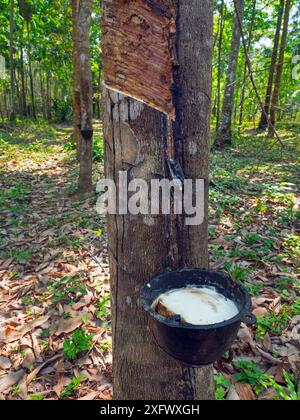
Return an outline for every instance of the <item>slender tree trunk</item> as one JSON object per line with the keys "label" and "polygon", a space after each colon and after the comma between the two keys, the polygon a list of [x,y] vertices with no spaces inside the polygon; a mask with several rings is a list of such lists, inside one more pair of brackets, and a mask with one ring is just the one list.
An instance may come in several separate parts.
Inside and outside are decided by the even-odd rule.
{"label": "slender tree trunk", "polygon": [[34,86],[34,82],[32,66],[31,50],[30,43],[30,24],[29,20],[26,20],[27,30],[28,43],[27,52],[28,56],[29,72],[30,85],[31,99],[32,116],[35,120],[36,118],[36,108],[35,101]]}
{"label": "slender tree trunk", "polygon": [[78,45],[78,37],[77,33],[78,19],[78,2],[71,0],[72,8],[72,23],[73,21],[72,29],[73,51],[73,138],[76,144],[77,159],[80,160],[80,155],[81,133],[80,127],[81,125],[81,116],[80,93],[80,70],[79,66]]}
{"label": "slender tree trunk", "polygon": [[46,101],[44,85],[43,76],[43,72],[41,69],[39,73],[40,80],[40,84],[41,98],[41,102],[43,118],[46,120],[47,116],[46,107]]}
{"label": "slender tree trunk", "polygon": [[[240,109],[239,122],[239,126],[241,127],[243,123],[244,111],[245,96],[246,88],[247,72],[248,74],[247,67],[247,62],[245,58],[245,60],[242,88],[241,97]],[[249,55],[251,47],[252,40],[252,36],[255,19],[256,13],[257,0],[253,0],[253,10],[250,23],[249,30],[248,40],[247,51],[248,55]]]}
{"label": "slender tree trunk", "polygon": [[[91,62],[89,39],[91,23],[91,19],[93,6],[93,0],[85,0],[84,2],[77,0],[72,0],[72,9],[75,14],[74,29],[73,28],[74,46],[74,107],[76,113],[74,123],[77,124],[78,112],[77,107],[80,100],[80,117],[78,126],[80,127],[80,146],[79,151],[80,163],[79,186],[79,192],[84,193],[92,190],[92,153],[93,131],[93,92]],[[78,86],[80,90],[78,95]]]}
{"label": "slender tree trunk", "polygon": [[26,95],[26,86],[24,70],[24,59],[23,40],[23,36],[22,34],[20,53],[20,64],[21,84],[21,89],[22,115],[24,118],[27,114]]}
{"label": "slender tree trunk", "polygon": [[274,77],[276,66],[280,37],[282,21],[284,10],[284,0],[280,0],[280,3],[276,28],[273,51],[269,73],[266,96],[265,101],[264,108],[265,112],[262,112],[259,125],[259,129],[265,129],[268,125],[268,120],[272,93]]}
{"label": "slender tree trunk", "polygon": [[276,115],[279,98],[281,82],[282,75],[284,64],[285,51],[286,47],[288,30],[289,21],[291,6],[291,0],[286,0],[284,22],[282,36],[280,48],[279,59],[277,67],[277,71],[274,84],[274,89],[270,109],[270,118],[268,130],[268,134],[270,137],[274,137],[275,133]]}
{"label": "slender tree trunk", "polygon": [[51,75],[49,71],[47,71],[46,74],[46,99],[47,115],[47,119],[50,121],[52,119],[51,106]]}
{"label": "slender tree trunk", "polygon": [[232,118],[234,103],[234,97],[236,78],[241,36],[238,17],[242,21],[243,18],[245,5],[244,0],[236,0],[237,9],[234,15],[233,30],[229,60],[227,72],[227,77],[220,123],[216,133],[215,146],[222,148],[232,143]]}
{"label": "slender tree trunk", "polygon": [[[176,155],[181,163],[187,178],[205,180],[205,222],[199,226],[185,226],[183,216],[108,215],[108,220],[113,316],[114,399],[179,400],[214,399],[212,367],[197,369],[185,366],[169,357],[157,347],[148,328],[148,319],[139,304],[139,295],[141,288],[149,277],[166,270],[187,267],[208,267],[208,219],[207,215],[208,199],[208,160],[210,136],[211,78],[213,35],[213,2],[209,0],[178,0],[176,46],[179,65],[174,69],[176,118],[174,129]],[[151,179],[159,177],[169,178],[169,172],[165,164],[166,156],[167,120],[164,114],[130,98],[105,88],[103,109],[106,164],[106,178],[111,179],[118,185],[119,171],[127,171],[128,179],[142,178],[150,185]],[[154,12],[155,2],[148,1]]]}
{"label": "slender tree trunk", "polygon": [[220,121],[221,99],[221,88],[222,66],[222,47],[223,43],[224,21],[224,0],[222,0],[220,14],[220,20],[219,24],[220,28],[219,31],[218,52],[218,71],[217,92],[217,101],[216,120],[216,129],[218,129]]}
{"label": "slender tree trunk", "polygon": [[16,116],[15,113],[15,87],[14,66],[14,0],[10,0],[10,43],[9,47],[10,57],[10,121],[14,121]]}

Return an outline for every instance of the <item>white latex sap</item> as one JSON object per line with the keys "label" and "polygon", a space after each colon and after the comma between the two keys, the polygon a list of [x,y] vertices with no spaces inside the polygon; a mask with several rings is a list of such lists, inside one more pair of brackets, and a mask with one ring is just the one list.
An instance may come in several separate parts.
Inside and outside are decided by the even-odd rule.
{"label": "white latex sap", "polygon": [[195,325],[209,325],[219,323],[231,319],[237,315],[239,311],[235,303],[221,294],[213,287],[199,288],[191,286],[181,289],[175,289],[166,293],[161,295],[158,300],[164,305],[166,309],[175,314],[180,316],[184,322]]}

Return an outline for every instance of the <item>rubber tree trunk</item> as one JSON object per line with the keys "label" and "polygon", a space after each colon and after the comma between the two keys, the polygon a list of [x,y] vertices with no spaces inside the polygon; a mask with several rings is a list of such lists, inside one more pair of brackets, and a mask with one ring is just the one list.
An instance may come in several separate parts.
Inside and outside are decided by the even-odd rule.
{"label": "rubber tree trunk", "polygon": [[15,85],[14,64],[14,11],[14,0],[10,0],[10,40],[9,44],[10,64],[10,121],[14,121],[16,116],[15,113]]}
{"label": "rubber tree trunk", "polygon": [[278,53],[280,37],[282,21],[284,10],[284,0],[280,0],[279,10],[274,41],[274,44],[272,56],[269,72],[269,76],[268,80],[267,89],[264,107],[265,112],[262,112],[259,125],[259,129],[266,129],[268,125],[268,119],[270,110],[270,106],[272,93],[274,78]]}
{"label": "rubber tree trunk", "polygon": [[[248,69],[247,66],[247,61],[245,58],[242,87],[241,96],[240,106],[239,121],[239,127],[240,129],[243,123],[244,113],[245,96],[246,92],[246,85]],[[251,21],[250,19],[248,38],[247,49],[247,53],[249,56],[251,50],[252,38],[255,21],[257,2],[257,0],[253,0],[252,8]]]}
{"label": "rubber tree trunk", "polygon": [[[208,267],[208,221],[207,217],[209,165],[208,161],[210,133],[211,81],[213,35],[213,0],[179,0],[177,22],[177,52],[179,65],[175,76],[176,104],[176,122],[174,129],[176,144],[176,153],[188,178],[205,180],[205,222],[199,226],[185,226],[181,216],[108,215],[108,226],[112,295],[114,398],[128,400],[132,399],[151,400],[175,400],[214,399],[214,394],[212,367],[197,369],[187,367],[169,357],[157,347],[149,330],[147,317],[139,305],[139,292],[149,277],[166,270],[187,267]],[[105,88],[103,109],[106,164],[106,178],[111,179],[118,185],[119,171],[127,171],[129,181],[134,178],[143,178],[148,184],[152,178],[170,178],[165,162],[166,130],[166,116],[142,103]]]}
{"label": "rubber tree trunk", "polygon": [[23,41],[23,28],[22,30],[21,40],[20,53],[20,64],[21,84],[21,89],[22,115],[23,117],[27,116],[27,112],[26,95],[26,86],[24,68],[24,60]]}
{"label": "rubber tree trunk", "polygon": [[77,1],[71,1],[72,9],[72,23],[73,21],[72,29],[73,51],[73,138],[76,144],[77,159],[80,160],[80,151],[81,133],[80,129],[81,123],[80,96],[80,70],[79,65],[78,46],[77,48],[78,42],[77,28],[78,22],[78,18]]}
{"label": "rubber tree trunk", "polygon": [[[80,193],[85,193],[91,191],[92,187],[92,152],[93,130],[93,93],[91,64],[90,45],[89,41],[90,37],[91,20],[93,7],[93,0],[86,0],[83,2],[79,0],[72,0],[73,19],[73,37],[75,50],[73,54],[74,72],[74,107],[75,111],[74,120],[75,130],[76,136],[80,134],[79,151],[80,171],[79,176],[78,189]],[[81,133],[76,132],[78,127]],[[80,106],[78,110],[78,101]],[[78,111],[81,113],[78,116]]]}
{"label": "rubber tree trunk", "polygon": [[234,14],[233,30],[229,60],[227,72],[227,77],[223,102],[221,117],[219,126],[217,130],[215,142],[215,146],[221,148],[231,145],[232,141],[232,117],[234,105],[234,96],[238,61],[240,46],[241,32],[240,34],[239,20],[237,14],[242,22],[243,18],[245,5],[244,0],[236,0],[236,9],[237,13]]}
{"label": "rubber tree trunk", "polygon": [[274,83],[274,89],[271,102],[270,111],[270,115],[268,131],[268,136],[272,137],[276,136],[275,135],[276,115],[280,92],[281,81],[284,64],[285,51],[286,47],[288,31],[289,20],[291,7],[291,0],[286,0],[284,22],[281,42],[280,49],[279,58],[278,62],[276,75]]}
{"label": "rubber tree trunk", "polygon": [[224,22],[224,11],[225,5],[224,0],[222,0],[220,8],[219,28],[218,47],[218,67],[217,88],[217,95],[216,124],[216,130],[219,126],[220,119],[221,99],[221,89],[222,67],[222,48],[223,44]]}
{"label": "rubber tree trunk", "polygon": [[26,19],[27,31],[27,39],[28,43],[27,48],[28,59],[29,67],[30,90],[31,94],[31,100],[32,116],[35,120],[37,118],[36,115],[35,95],[34,90],[34,78],[32,65],[31,48],[30,44],[31,42],[30,21]]}

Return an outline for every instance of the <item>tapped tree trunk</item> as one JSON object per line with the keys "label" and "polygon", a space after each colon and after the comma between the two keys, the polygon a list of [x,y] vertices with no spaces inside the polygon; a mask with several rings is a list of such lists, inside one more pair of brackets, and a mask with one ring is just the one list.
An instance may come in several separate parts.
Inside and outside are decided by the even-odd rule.
{"label": "tapped tree trunk", "polygon": [[265,101],[264,108],[264,112],[262,112],[259,125],[259,129],[263,130],[267,128],[268,124],[268,119],[270,110],[270,106],[272,93],[274,78],[275,71],[278,54],[278,52],[280,37],[282,21],[284,10],[284,0],[280,0],[280,3],[276,28],[274,43],[273,52],[269,72],[269,76]]}
{"label": "tapped tree trunk", "polygon": [[93,0],[85,0],[84,2],[79,0],[72,0],[73,34],[73,48],[74,84],[73,93],[74,133],[80,165],[80,171],[78,185],[78,191],[83,194],[92,190],[92,152],[93,130],[93,93],[91,64],[90,47],[89,41],[93,4]]}
{"label": "tapped tree trunk", "polygon": [[[213,0],[179,0],[176,23],[176,47],[178,64],[174,67],[174,82],[176,121],[173,127],[175,142],[175,155],[180,160],[187,179],[205,179],[205,219],[203,224],[198,226],[185,226],[184,216],[160,215],[108,215],[108,224],[112,297],[113,332],[114,398],[121,400],[209,400],[214,398],[212,366],[200,369],[184,366],[161,351],[156,345],[149,329],[147,317],[139,304],[139,294],[142,287],[151,276],[164,271],[187,267],[208,267],[208,181],[209,177],[208,160],[210,137],[211,79],[213,34]],[[118,187],[119,171],[127,171],[128,182],[136,178],[143,179],[150,186],[151,179],[170,178],[166,163],[167,118],[164,114],[114,90],[105,89],[103,110],[106,165],[106,178],[114,181]],[[146,2],[153,20],[159,20],[165,11],[158,0],[137,0],[135,7],[143,7]],[[133,14],[131,18],[134,23],[144,22],[143,27],[145,31],[151,27],[150,16]],[[104,10],[112,4],[117,8],[120,0],[108,0],[104,2]],[[123,28],[114,27],[117,37],[124,33]],[[104,39],[108,36],[104,30]]]}
{"label": "tapped tree trunk", "polygon": [[10,43],[9,47],[10,55],[10,121],[14,121],[16,116],[15,113],[15,85],[14,64],[14,11],[14,0],[10,0]]}
{"label": "tapped tree trunk", "polygon": [[289,21],[291,6],[291,0],[286,0],[284,22],[282,36],[280,48],[279,59],[277,67],[277,71],[274,84],[274,89],[272,98],[271,102],[270,113],[270,117],[268,129],[268,136],[273,137],[275,136],[276,115],[279,98],[281,82],[282,75],[284,64],[285,51],[286,47],[287,38]]}
{"label": "tapped tree trunk", "polygon": [[221,117],[219,126],[217,130],[215,142],[215,147],[223,148],[232,144],[232,117],[234,105],[234,96],[238,61],[240,46],[240,41],[241,37],[239,21],[243,20],[245,4],[243,0],[236,0],[236,11],[234,15],[233,30],[229,60],[227,72],[227,77],[225,90]]}

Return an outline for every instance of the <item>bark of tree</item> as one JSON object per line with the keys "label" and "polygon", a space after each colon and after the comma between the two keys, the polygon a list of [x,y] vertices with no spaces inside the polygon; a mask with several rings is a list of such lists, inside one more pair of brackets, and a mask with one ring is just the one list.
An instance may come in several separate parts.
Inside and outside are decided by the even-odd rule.
{"label": "bark of tree", "polygon": [[270,111],[270,117],[268,129],[268,136],[272,137],[276,136],[275,135],[276,115],[279,97],[280,91],[281,81],[284,64],[285,51],[286,47],[288,30],[289,21],[291,6],[291,0],[286,0],[285,8],[285,12],[282,36],[279,55],[279,60],[278,62],[276,75],[274,83],[274,89],[271,102]]}
{"label": "bark of tree", "polygon": [[21,38],[20,58],[20,66],[21,86],[21,105],[22,103],[21,109],[22,115],[25,117],[27,114],[26,95],[26,87],[24,69],[24,59],[23,40],[23,32]]}
{"label": "bark of tree", "polygon": [[[183,216],[108,215],[108,221],[113,317],[114,398],[128,400],[132,399],[151,400],[174,400],[214,399],[212,367],[197,369],[185,366],[169,357],[157,347],[148,328],[147,317],[139,305],[139,292],[149,277],[166,270],[187,267],[208,267],[208,236],[207,232],[208,184],[209,173],[208,160],[210,137],[211,75],[213,33],[213,2],[209,0],[179,0],[176,38],[178,62],[179,66],[174,70],[176,119],[174,130],[176,155],[180,160],[187,178],[205,180],[205,205],[206,215],[204,223],[199,226],[185,226]],[[103,110],[106,165],[106,178],[111,179],[118,185],[119,171],[127,171],[128,179],[143,178],[149,185],[152,178],[169,178],[169,172],[166,166],[166,151],[167,125],[166,116],[158,111],[119,93],[105,89]],[[148,0],[147,4],[156,3]]]}
{"label": "bark of tree", "polygon": [[52,118],[51,105],[51,75],[49,71],[47,71],[46,74],[46,97],[47,115],[47,119],[50,121]]}
{"label": "bark of tree", "polygon": [[42,68],[39,73],[40,83],[41,102],[41,103],[43,118],[45,119],[47,118],[46,105],[45,88],[44,90],[44,86],[43,73]]}
{"label": "bark of tree", "polygon": [[232,117],[234,105],[234,97],[238,59],[239,55],[241,34],[240,32],[239,19],[242,21],[243,18],[245,5],[244,0],[236,0],[236,10],[234,15],[233,30],[229,60],[225,90],[221,117],[219,126],[217,130],[215,142],[215,147],[223,148],[232,144]]}
{"label": "bark of tree", "polygon": [[16,116],[15,113],[15,85],[14,64],[14,0],[10,0],[10,41],[9,45],[10,61],[10,121],[14,121]]}
{"label": "bark of tree", "polygon": [[78,190],[81,194],[92,190],[92,151],[93,129],[93,92],[91,63],[89,39],[90,30],[93,5],[93,0],[87,0],[83,2],[79,0],[72,0],[73,26],[73,39],[74,47],[73,54],[74,76],[73,108],[74,112],[74,133],[80,163],[80,171],[78,185]]}
{"label": "bark of tree", "polygon": [[28,40],[27,50],[29,69],[30,88],[31,98],[31,114],[34,119],[36,119],[36,107],[35,103],[34,84],[34,79],[32,65],[31,51],[30,42],[30,21],[26,19],[27,33],[27,42]]}
{"label": "bark of tree", "polygon": [[225,8],[224,0],[222,0],[220,12],[219,32],[218,49],[218,71],[217,92],[217,100],[216,121],[216,129],[218,129],[220,121],[221,98],[221,88],[222,66],[222,47],[223,43],[224,21],[224,6]]}
{"label": "bark of tree", "polygon": [[80,75],[79,66],[78,47],[77,49],[78,41],[77,30],[78,20],[77,1],[72,1],[72,20],[73,24],[72,29],[73,51],[73,138],[76,144],[77,158],[80,161],[80,151],[81,133],[80,129],[81,121],[80,98]]}
{"label": "bark of tree", "polygon": [[266,95],[264,107],[264,112],[262,112],[259,125],[259,129],[263,130],[267,128],[268,124],[268,119],[270,110],[270,106],[272,94],[273,85],[275,72],[279,46],[280,37],[282,21],[284,10],[284,0],[280,0],[279,10],[274,41],[274,44],[272,57],[269,71],[269,75]]}
{"label": "bark of tree", "polygon": [[[245,58],[245,60],[243,78],[241,97],[240,107],[239,124],[239,128],[243,124],[244,110],[245,97],[246,87],[247,75],[248,71],[247,66],[247,62]],[[252,12],[251,19],[249,27],[248,43],[247,48],[247,54],[249,55],[251,47],[253,30],[254,25],[255,21],[256,12],[257,0],[253,0]]]}

